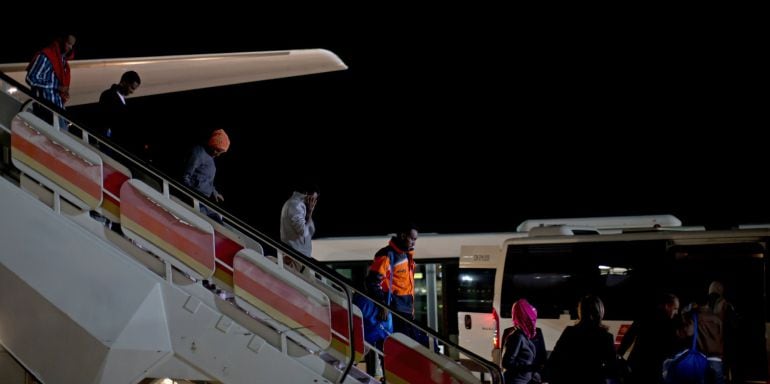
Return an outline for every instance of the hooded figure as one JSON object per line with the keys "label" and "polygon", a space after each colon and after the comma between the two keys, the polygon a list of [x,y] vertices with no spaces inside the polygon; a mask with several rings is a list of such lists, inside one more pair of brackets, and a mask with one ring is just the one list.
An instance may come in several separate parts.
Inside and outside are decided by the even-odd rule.
{"label": "hooded figure", "polygon": [[504,377],[506,383],[523,384],[527,384],[532,380],[533,372],[537,370],[535,365],[536,351],[536,346],[533,340],[537,334],[536,326],[537,312],[535,308],[525,299],[520,299],[513,304],[511,311],[514,329],[513,333],[506,338],[502,360],[502,366],[505,368]]}

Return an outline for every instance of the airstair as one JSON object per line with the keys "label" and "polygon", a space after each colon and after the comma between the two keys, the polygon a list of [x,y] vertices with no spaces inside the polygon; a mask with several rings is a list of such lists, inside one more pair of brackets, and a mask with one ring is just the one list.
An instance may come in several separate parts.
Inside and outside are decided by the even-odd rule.
{"label": "airstair", "polygon": [[[0,383],[23,383],[26,376],[44,383],[136,383],[161,378],[216,383],[372,383],[379,382],[359,368],[365,352],[373,348],[364,342],[361,312],[350,303],[354,290],[350,281],[252,228],[228,212],[214,209],[225,219],[219,224],[198,212],[204,198],[70,120],[69,132],[57,127],[66,114],[46,102],[34,101],[25,87],[0,72],[0,310],[0,356],[10,355],[24,374],[13,371],[14,361],[0,359]],[[481,383],[481,379],[453,360],[425,347],[398,333],[388,338],[381,353],[385,363],[384,377],[391,383]],[[444,349],[453,348],[474,359],[486,377],[497,383],[503,382],[498,367],[427,330]],[[51,110],[54,116],[50,123],[33,114],[33,105]],[[284,262],[285,254],[307,267],[301,274]]]}

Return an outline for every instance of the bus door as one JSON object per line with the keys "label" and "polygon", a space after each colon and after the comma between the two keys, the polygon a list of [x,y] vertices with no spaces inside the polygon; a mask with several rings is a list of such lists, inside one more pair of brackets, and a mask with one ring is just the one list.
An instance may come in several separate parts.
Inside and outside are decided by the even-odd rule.
{"label": "bus door", "polygon": [[461,246],[460,268],[457,284],[456,298],[458,329],[458,344],[484,358],[491,358],[490,354],[494,347],[495,339],[499,326],[497,314],[493,306],[496,276],[501,263],[500,248],[496,246]]}

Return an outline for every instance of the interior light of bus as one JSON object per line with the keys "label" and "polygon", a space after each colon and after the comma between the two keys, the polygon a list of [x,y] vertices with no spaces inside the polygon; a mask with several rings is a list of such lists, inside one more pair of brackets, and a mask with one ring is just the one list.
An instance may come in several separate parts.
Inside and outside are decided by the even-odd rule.
{"label": "interior light of bus", "polygon": [[600,265],[597,267],[601,270],[609,270],[612,268],[609,266],[604,265]]}
{"label": "interior light of bus", "polygon": [[418,280],[423,279],[424,276],[422,272],[415,272],[414,275],[414,279]]}
{"label": "interior light of bus", "polygon": [[472,276],[464,274],[462,275],[460,275],[460,280],[466,282],[472,282],[473,280]]}

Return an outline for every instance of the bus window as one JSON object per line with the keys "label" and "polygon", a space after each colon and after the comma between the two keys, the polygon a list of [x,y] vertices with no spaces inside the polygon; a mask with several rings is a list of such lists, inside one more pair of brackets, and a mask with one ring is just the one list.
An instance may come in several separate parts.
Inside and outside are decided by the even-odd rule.
{"label": "bus window", "polygon": [[469,268],[460,270],[456,297],[457,301],[457,310],[460,312],[469,312],[492,313],[492,308],[494,286],[495,270],[486,268],[480,269]]}
{"label": "bus window", "polygon": [[518,298],[527,298],[538,310],[538,318],[557,319],[562,315],[570,314],[570,319],[576,319],[576,304],[581,297],[589,293],[597,295],[605,302],[605,320],[622,320],[633,319],[639,304],[639,295],[649,293],[644,271],[649,270],[653,259],[658,263],[664,263],[666,244],[661,241],[640,241],[631,246],[624,242],[611,242],[510,246],[507,253],[501,294],[501,318],[511,318],[510,307]]}
{"label": "bus window", "polygon": [[[571,313],[574,305],[572,295],[567,293],[582,290],[581,285],[577,281],[576,275],[567,271],[562,272],[522,273],[504,277],[504,284],[514,292],[516,297],[525,298],[535,303],[539,303],[537,307],[538,313],[538,318],[558,318],[561,314]],[[511,318],[511,307],[507,303],[502,306],[501,311],[504,318]]]}

